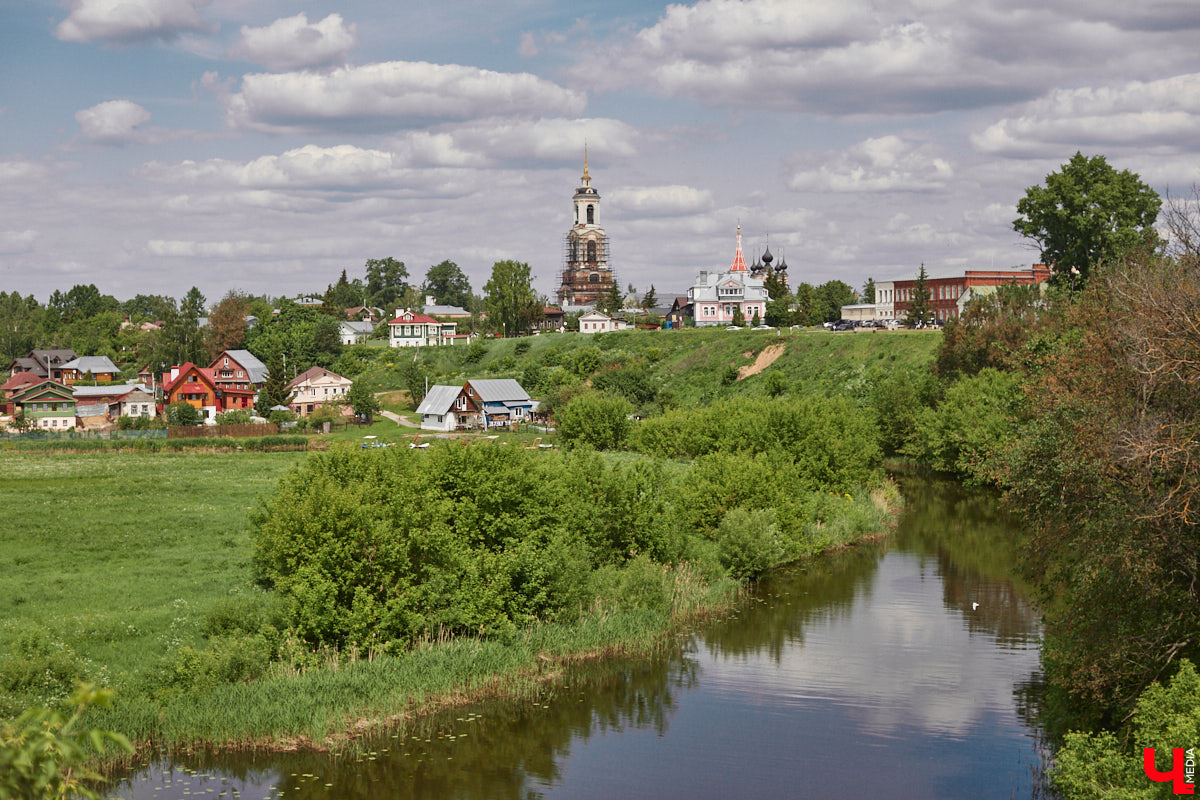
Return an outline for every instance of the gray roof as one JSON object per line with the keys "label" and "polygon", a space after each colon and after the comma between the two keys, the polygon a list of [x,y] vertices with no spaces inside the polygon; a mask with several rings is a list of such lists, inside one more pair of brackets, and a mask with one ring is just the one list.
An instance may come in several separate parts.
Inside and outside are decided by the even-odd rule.
{"label": "gray roof", "polygon": [[247,370],[249,379],[252,383],[259,384],[264,383],[269,373],[269,371],[265,364],[247,350],[242,349],[238,350],[231,350],[225,351]]}
{"label": "gray roof", "polygon": [[114,384],[95,386],[72,386],[74,397],[78,400],[93,397],[118,396],[136,390],[140,390],[150,395],[149,387],[135,383],[122,385]]}
{"label": "gray roof", "polygon": [[451,407],[455,399],[462,390],[462,386],[444,385],[433,385],[416,411],[420,414],[445,414]]}
{"label": "gray roof", "polygon": [[370,334],[374,332],[374,325],[366,321],[345,321],[340,323],[341,330],[357,333]]}
{"label": "gray roof", "polygon": [[116,373],[120,371],[107,356],[80,356],[60,367],[65,370],[72,369],[81,372],[89,372],[93,374],[106,373]]}
{"label": "gray roof", "polygon": [[469,312],[462,308],[450,305],[426,305],[421,307],[421,313],[432,316],[469,316]]}
{"label": "gray roof", "polygon": [[94,417],[107,415],[108,411],[108,404],[104,403],[89,405],[79,405],[77,402],[75,410],[76,416],[81,417]]}
{"label": "gray roof", "polygon": [[469,382],[483,402],[496,403],[501,403],[513,401],[520,402],[531,402],[532,398],[528,394],[515,379],[471,379]]}

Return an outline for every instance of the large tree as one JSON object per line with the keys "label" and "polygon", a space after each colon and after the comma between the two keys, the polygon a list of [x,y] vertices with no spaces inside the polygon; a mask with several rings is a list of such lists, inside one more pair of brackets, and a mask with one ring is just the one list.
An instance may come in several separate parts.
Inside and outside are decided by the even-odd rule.
{"label": "large tree", "polygon": [[1127,170],[1117,171],[1101,156],[1085,157],[1079,151],[1059,171],[1047,175],[1044,185],[1030,187],[1016,207],[1020,215],[1013,223],[1014,230],[1038,243],[1042,261],[1051,267],[1053,281],[1062,286],[1085,281],[1092,270],[1102,262],[1115,260],[1140,247],[1152,248],[1158,241],[1154,226],[1161,204],[1159,196],[1134,173]]}
{"label": "large tree", "polygon": [[446,260],[428,269],[421,293],[433,296],[437,304],[450,305],[466,309],[470,299],[471,289],[468,279],[455,262]]}
{"label": "large tree", "polygon": [[394,306],[396,300],[408,286],[408,272],[404,263],[391,257],[379,259],[368,259],[365,264],[367,280],[366,288],[370,304],[388,309]]}
{"label": "large tree", "polygon": [[484,286],[485,304],[490,320],[507,336],[525,333],[536,318],[540,307],[537,294],[533,291],[530,267],[522,262],[507,260],[494,263],[490,280]]}
{"label": "large tree", "polygon": [[246,340],[247,328],[246,317],[249,312],[250,299],[241,292],[230,290],[223,299],[214,306],[209,316],[209,323],[206,334],[210,359],[225,350],[242,348]]}
{"label": "large tree", "polygon": [[0,366],[7,366],[13,359],[26,355],[34,346],[43,311],[33,294],[23,298],[16,290],[10,294],[0,291]]}
{"label": "large tree", "polygon": [[831,280],[817,287],[813,293],[813,309],[815,316],[813,323],[834,322],[841,318],[841,306],[854,303],[856,298],[853,288],[841,280]]}

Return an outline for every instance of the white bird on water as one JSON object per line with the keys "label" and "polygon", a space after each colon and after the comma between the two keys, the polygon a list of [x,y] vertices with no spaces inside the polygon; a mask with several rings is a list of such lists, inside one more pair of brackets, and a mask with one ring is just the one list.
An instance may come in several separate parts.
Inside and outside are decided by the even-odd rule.
{"label": "white bird on water", "polygon": [[973,611],[977,610],[979,606],[979,602],[972,602],[972,609]]}

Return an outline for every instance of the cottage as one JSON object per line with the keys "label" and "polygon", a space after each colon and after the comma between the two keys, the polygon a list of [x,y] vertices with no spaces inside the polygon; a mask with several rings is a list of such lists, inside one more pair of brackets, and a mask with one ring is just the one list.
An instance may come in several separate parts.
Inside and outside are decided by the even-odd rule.
{"label": "cottage", "polygon": [[374,325],[368,321],[344,321],[339,324],[339,335],[343,345],[351,345],[363,343],[370,339],[374,332]]}
{"label": "cottage", "polygon": [[135,417],[154,417],[156,413],[154,392],[147,386],[135,384],[110,384],[99,386],[72,386],[77,406],[77,416],[86,416],[79,410],[86,406],[101,406],[103,410],[92,415],[102,415],[112,421],[122,416]]}
{"label": "cottage", "polygon": [[318,366],[309,369],[292,380],[287,387],[293,398],[289,403],[290,410],[301,416],[309,416],[320,404],[331,403],[341,405],[352,384],[351,380]]}
{"label": "cottage", "polygon": [[9,364],[8,373],[10,378],[19,372],[31,372],[43,379],[62,380],[62,365],[67,363],[77,358],[75,351],[70,349],[36,349],[30,351],[28,356],[15,359]]}
{"label": "cottage", "polygon": [[12,401],[13,397],[27,388],[43,380],[31,372],[18,372],[12,376],[0,387],[3,397],[3,413],[11,415],[15,413],[15,407]]}
{"label": "cottage", "polygon": [[181,402],[187,403],[198,409],[205,420],[212,420],[220,412],[253,408],[255,391],[251,389],[235,388],[231,386],[218,387],[213,368],[203,368],[189,362],[183,365],[172,367],[169,380],[164,375],[163,396],[165,405]]}
{"label": "cottage", "polygon": [[535,402],[515,379],[473,379],[466,382],[463,388],[469,403],[476,404],[481,410],[483,426],[487,428],[510,425],[514,422],[526,420],[536,406]]}
{"label": "cottage", "polygon": [[12,401],[17,411],[22,413],[37,429],[56,431],[70,431],[76,427],[76,405],[71,388],[57,381],[47,379],[27,387],[13,396]]}
{"label": "cottage", "polygon": [[263,385],[269,375],[269,370],[264,363],[246,349],[224,350],[216,356],[207,368],[212,371],[215,387],[220,390],[250,390],[256,393]]}
{"label": "cottage", "polygon": [[598,311],[589,311],[579,317],[579,332],[588,334],[613,331],[618,329],[618,321]]}
{"label": "cottage", "polygon": [[461,430],[484,427],[484,421],[478,396],[468,395],[464,386],[448,385],[434,385],[416,410],[421,416],[421,429],[444,431]]}
{"label": "cottage", "polygon": [[112,382],[116,380],[119,375],[120,371],[107,356],[84,356],[73,359],[61,366],[61,379],[64,384],[70,386],[82,381]]}

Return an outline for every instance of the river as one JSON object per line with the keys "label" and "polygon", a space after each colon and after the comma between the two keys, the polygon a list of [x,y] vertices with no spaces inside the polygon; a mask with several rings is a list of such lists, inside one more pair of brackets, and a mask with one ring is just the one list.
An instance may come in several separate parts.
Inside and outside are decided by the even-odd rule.
{"label": "river", "polygon": [[585,667],[539,698],[517,702],[490,702],[426,720],[417,728],[373,741],[364,755],[314,753],[202,755],[153,764],[115,787],[112,796],[139,800],[208,797],[271,798],[662,798],[790,797],[795,798],[1029,798],[1037,792],[1041,761],[1037,733],[1026,712],[1039,682],[1039,621],[1014,573],[1018,530],[999,510],[992,495],[921,477],[901,476],[907,506],[896,535],[776,572],[736,614],[708,625],[668,657]]}

